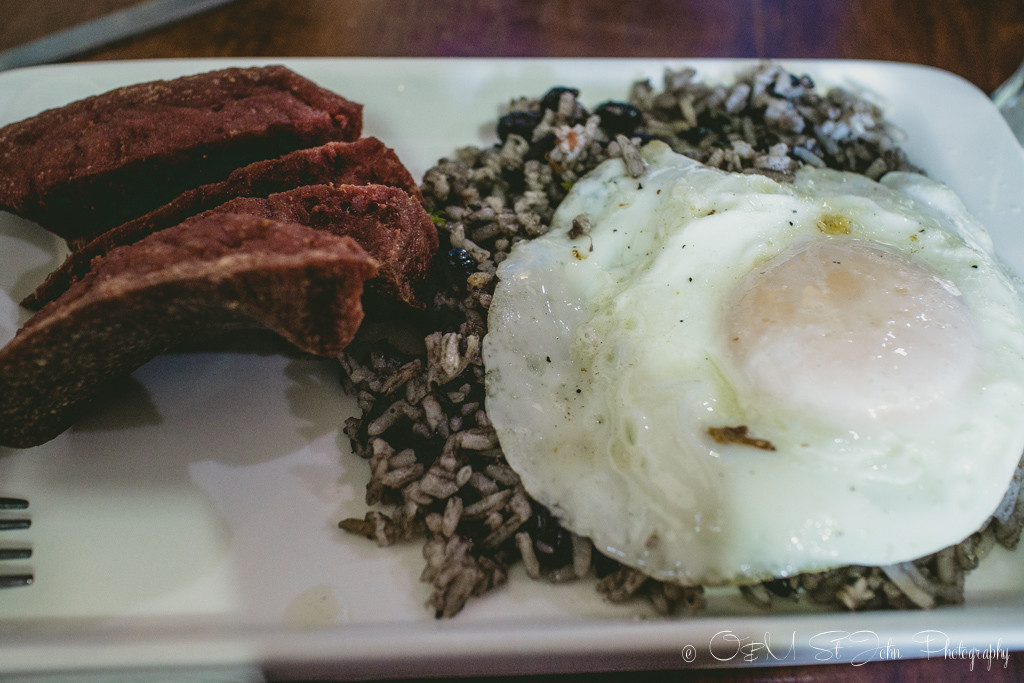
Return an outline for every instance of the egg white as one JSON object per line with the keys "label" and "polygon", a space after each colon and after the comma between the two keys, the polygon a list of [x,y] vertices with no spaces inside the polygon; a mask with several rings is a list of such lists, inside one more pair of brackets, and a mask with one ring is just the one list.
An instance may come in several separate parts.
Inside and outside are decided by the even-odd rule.
{"label": "egg white", "polygon": [[[532,496],[550,508],[567,528],[591,538],[598,549],[657,578],[688,584],[743,583],[850,564],[883,565],[913,559],[958,542],[981,527],[1001,501],[1024,447],[1024,334],[1018,281],[996,261],[984,230],[947,188],[916,174],[893,173],[878,183],[847,173],[804,168],[791,186],[757,175],[721,173],[652,142],[642,150],[647,172],[633,179],[619,160],[609,160],[575,184],[556,214],[549,234],[517,246],[499,268],[483,351],[487,374],[487,407],[504,452]],[[746,329],[740,301],[767,281],[764,273],[809,253],[829,267],[832,252],[878,265],[878,296],[899,309],[907,296],[910,307],[874,325],[912,335],[906,348],[893,343],[878,365],[865,357],[855,337],[818,348],[812,329],[810,346],[770,321],[748,332],[783,340],[772,352],[759,336],[737,350]],[[861,312],[845,311],[842,295],[830,314],[850,336],[849,321],[874,314],[870,297]],[[745,427],[750,441],[716,442],[716,429]],[[890,262],[914,276],[918,291],[904,292]],[[589,234],[572,225],[581,213],[590,218]],[[800,355],[789,367],[779,359]]]}

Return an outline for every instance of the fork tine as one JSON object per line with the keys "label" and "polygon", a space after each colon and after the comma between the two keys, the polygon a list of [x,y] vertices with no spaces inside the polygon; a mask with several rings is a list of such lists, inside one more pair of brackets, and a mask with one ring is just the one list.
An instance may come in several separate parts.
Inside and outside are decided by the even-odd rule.
{"label": "fork tine", "polygon": [[[34,575],[30,573],[22,573],[18,574],[0,574],[0,589],[22,587],[31,585],[34,581]],[[23,560],[31,558],[33,552],[31,548],[22,547],[0,548],[0,561],[15,560]],[[28,499],[0,496],[0,511],[19,510],[26,510],[29,506]],[[0,531],[27,529],[31,526],[31,519],[25,518],[0,518]]]}
{"label": "fork tine", "polygon": [[10,575],[0,575],[0,589],[28,586],[32,584],[34,580],[34,576],[31,574],[14,574]]}
{"label": "fork tine", "polygon": [[31,519],[0,519],[0,531],[28,529],[31,525]]}

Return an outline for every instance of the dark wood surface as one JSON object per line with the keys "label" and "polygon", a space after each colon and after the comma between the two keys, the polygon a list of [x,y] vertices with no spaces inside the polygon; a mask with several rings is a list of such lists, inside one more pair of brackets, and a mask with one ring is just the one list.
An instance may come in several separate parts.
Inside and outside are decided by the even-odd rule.
{"label": "dark wood surface", "polygon": [[[637,0],[626,2],[613,0],[240,0],[139,37],[94,51],[83,59],[239,56],[575,56],[860,58],[902,61],[932,65],[957,73],[989,93],[1012,73],[1024,55],[1024,4],[1019,0]],[[48,0],[0,0],[0,50],[131,4],[132,0],[91,0],[87,2],[56,2]]]}
{"label": "dark wood surface", "polygon": [[[240,0],[152,32],[98,49],[77,59],[98,60],[179,57],[314,56],[575,56],[862,58],[929,64],[956,73],[989,93],[1011,74],[1024,57],[1024,0],[1007,0],[590,0],[518,1],[506,0]],[[546,681],[848,681],[1024,681],[1024,656],[1013,652],[1006,664],[970,669],[968,662],[937,659],[871,663],[860,667],[841,665],[685,672],[611,673],[534,678]],[[52,0],[0,0],[0,51],[133,3],[127,0],[56,1]]]}

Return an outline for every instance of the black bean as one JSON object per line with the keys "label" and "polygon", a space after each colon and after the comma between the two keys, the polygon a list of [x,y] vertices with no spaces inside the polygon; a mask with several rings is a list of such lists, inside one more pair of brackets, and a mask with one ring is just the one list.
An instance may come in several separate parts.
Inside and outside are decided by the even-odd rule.
{"label": "black bean", "polygon": [[524,156],[525,160],[536,160],[540,161],[544,160],[546,156],[554,147],[558,138],[553,132],[549,132],[531,144],[528,150]]}
{"label": "black bean", "polygon": [[510,134],[516,134],[528,141],[532,140],[534,128],[540,123],[542,116],[541,112],[529,111],[513,111],[499,118],[497,126],[497,134],[503,144]]}
{"label": "black bean", "polygon": [[595,551],[592,555],[592,565],[598,578],[603,578],[617,570],[622,566],[618,561],[600,552]]}
{"label": "black bean", "polygon": [[780,597],[788,597],[795,592],[791,580],[787,578],[779,578],[774,580],[764,582],[764,586],[772,593]]}
{"label": "black bean", "polygon": [[638,108],[628,103],[616,101],[607,101],[597,106],[594,113],[599,116],[602,128],[608,133],[613,136],[617,134],[631,135],[642,122],[642,113]]}
{"label": "black bean", "polygon": [[541,100],[541,105],[542,109],[556,111],[558,110],[561,97],[563,93],[568,92],[572,93],[573,97],[578,97],[579,93],[579,89],[558,86],[552,88],[547,91]]}
{"label": "black bean", "polygon": [[701,144],[704,140],[718,136],[717,130],[701,125],[699,125],[684,131],[680,135],[682,138],[695,145]]}
{"label": "black bean", "polygon": [[548,569],[562,568],[573,561],[573,550],[571,533],[564,529],[545,507],[535,506],[534,516],[523,526],[529,532],[534,544],[534,550],[538,560],[542,567]]}
{"label": "black bean", "polygon": [[477,266],[476,262],[466,249],[460,248],[453,248],[448,251],[448,263],[452,271],[466,278],[477,270]]}

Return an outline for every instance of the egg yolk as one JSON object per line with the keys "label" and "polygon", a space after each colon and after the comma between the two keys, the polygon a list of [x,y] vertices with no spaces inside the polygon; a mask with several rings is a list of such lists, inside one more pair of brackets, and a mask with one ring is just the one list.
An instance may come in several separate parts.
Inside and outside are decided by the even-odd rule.
{"label": "egg yolk", "polygon": [[971,375],[977,353],[969,312],[956,287],[899,253],[848,239],[820,239],[781,255],[745,278],[726,317],[728,347],[738,370],[755,391],[791,406],[821,409],[853,418],[892,419],[920,413],[933,403],[955,394]]}

